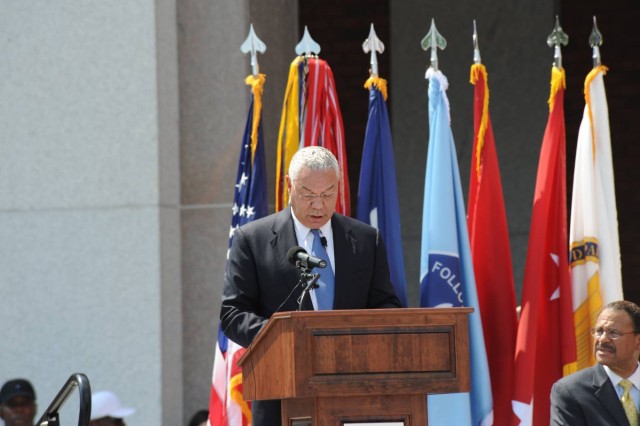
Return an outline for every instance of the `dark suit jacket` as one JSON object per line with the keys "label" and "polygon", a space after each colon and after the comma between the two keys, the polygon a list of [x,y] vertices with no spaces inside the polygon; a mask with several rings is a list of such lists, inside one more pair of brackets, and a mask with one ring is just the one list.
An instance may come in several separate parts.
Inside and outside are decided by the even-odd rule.
{"label": "dark suit jacket", "polygon": [[[297,300],[302,292],[302,287],[295,288],[299,282],[300,272],[287,260],[287,253],[290,248],[298,245],[293,219],[289,208],[280,212],[252,222],[236,230],[227,265],[221,309],[221,323],[227,337],[246,348],[250,344],[272,314],[277,311],[292,311],[298,308]],[[335,265],[335,282],[334,309],[352,309],[401,307],[390,280],[385,247],[376,230],[362,222],[336,213],[332,218]],[[306,308],[311,308],[310,301],[306,300]]]}
{"label": "dark suit jacket", "polygon": [[553,385],[551,393],[551,424],[577,426],[581,425],[598,426],[629,426],[629,422],[617,394],[602,365],[598,364],[593,367],[582,370],[561,379]]}
{"label": "dark suit jacket", "polygon": [[[221,324],[227,337],[245,347],[249,345],[275,311],[291,311],[299,309],[297,301],[302,293],[302,287],[298,285],[301,273],[286,258],[290,248],[298,245],[293,218],[289,208],[280,212],[249,223],[236,230],[226,269],[221,312]],[[332,225],[335,263],[335,278],[334,309],[388,308],[401,307],[390,280],[385,247],[376,230],[360,221],[335,213],[331,219]],[[254,401],[252,405],[254,426],[280,425],[280,401]],[[308,296],[305,300],[305,309],[313,309]]]}

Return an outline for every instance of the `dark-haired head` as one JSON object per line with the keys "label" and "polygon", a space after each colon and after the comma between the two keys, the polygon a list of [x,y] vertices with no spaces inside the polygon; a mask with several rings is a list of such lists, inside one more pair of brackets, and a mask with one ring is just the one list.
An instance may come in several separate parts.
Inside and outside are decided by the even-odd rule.
{"label": "dark-haired head", "polygon": [[620,311],[624,311],[628,314],[631,319],[634,326],[634,330],[640,333],[640,306],[639,306],[632,302],[624,300],[618,300],[620,301],[615,301],[608,304],[604,307],[603,311],[608,309],[613,310]]}
{"label": "dark-haired head", "polygon": [[199,410],[193,415],[188,424],[188,426],[199,426],[204,423],[205,425],[208,420],[208,418],[209,412],[206,410]]}

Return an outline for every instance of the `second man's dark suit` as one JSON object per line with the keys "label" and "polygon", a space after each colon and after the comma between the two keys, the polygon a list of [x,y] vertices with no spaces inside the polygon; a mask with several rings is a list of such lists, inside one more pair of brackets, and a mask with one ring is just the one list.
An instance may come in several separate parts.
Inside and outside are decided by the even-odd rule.
{"label": "second man's dark suit", "polygon": [[[295,288],[299,281],[300,273],[286,258],[290,247],[299,246],[290,207],[280,212],[249,223],[235,231],[226,270],[221,312],[221,323],[227,337],[245,347],[249,345],[275,311],[292,311],[298,308],[297,300],[303,291],[301,287]],[[368,225],[354,219],[335,213],[331,218],[335,263],[335,284],[334,309],[392,308],[401,306],[390,281],[385,247],[376,230]],[[272,413],[262,414],[260,404],[254,404],[254,420],[256,425],[278,424],[272,418]],[[305,308],[311,309],[310,301],[306,297]]]}
{"label": "second man's dark suit", "polygon": [[551,424],[555,426],[563,425],[576,426],[629,426],[629,422],[614,387],[602,365],[597,364],[594,366],[577,372],[561,379],[553,385],[551,393]]}

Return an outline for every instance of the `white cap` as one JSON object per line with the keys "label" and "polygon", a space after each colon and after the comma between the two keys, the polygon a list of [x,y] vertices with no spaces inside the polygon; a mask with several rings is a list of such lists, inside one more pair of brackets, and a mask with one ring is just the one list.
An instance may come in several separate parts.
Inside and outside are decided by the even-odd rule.
{"label": "white cap", "polygon": [[96,420],[104,417],[123,418],[133,414],[136,410],[133,408],[124,406],[119,399],[113,392],[107,391],[102,391],[93,393],[91,403],[91,415],[90,420]]}

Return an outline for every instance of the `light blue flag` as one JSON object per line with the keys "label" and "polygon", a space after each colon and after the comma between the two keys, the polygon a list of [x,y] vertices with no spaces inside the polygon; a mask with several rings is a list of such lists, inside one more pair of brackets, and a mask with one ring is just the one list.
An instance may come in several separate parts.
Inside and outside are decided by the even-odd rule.
{"label": "light blue flag", "polygon": [[493,407],[490,380],[467,228],[465,209],[454,142],[450,124],[449,105],[446,93],[448,82],[443,74],[430,68],[426,74],[429,81],[429,130],[430,134],[425,184],[422,228],[420,302],[422,307],[454,307],[467,306],[476,309],[469,317],[471,383],[471,393],[428,395],[428,420],[430,426],[468,425],[481,426],[493,424]]}

